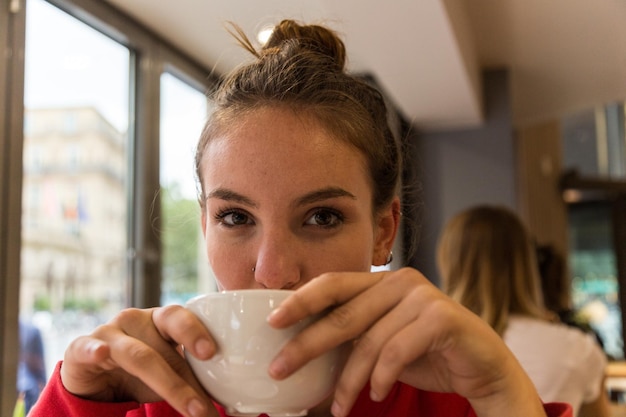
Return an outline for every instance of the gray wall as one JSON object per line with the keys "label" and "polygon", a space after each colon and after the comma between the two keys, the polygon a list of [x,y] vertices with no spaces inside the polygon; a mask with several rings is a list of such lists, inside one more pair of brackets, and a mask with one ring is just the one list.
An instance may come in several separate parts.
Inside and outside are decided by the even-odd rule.
{"label": "gray wall", "polygon": [[444,224],[451,216],[470,206],[481,203],[500,204],[516,209],[516,165],[508,77],[507,70],[488,70],[483,75],[483,87],[485,114],[485,123],[478,128],[465,130],[429,132],[414,132],[412,156],[416,177],[414,186],[422,188],[418,195],[421,214],[418,220],[420,228],[416,250],[408,263],[418,269],[434,282],[439,285],[439,279],[436,267],[436,249],[437,239]]}

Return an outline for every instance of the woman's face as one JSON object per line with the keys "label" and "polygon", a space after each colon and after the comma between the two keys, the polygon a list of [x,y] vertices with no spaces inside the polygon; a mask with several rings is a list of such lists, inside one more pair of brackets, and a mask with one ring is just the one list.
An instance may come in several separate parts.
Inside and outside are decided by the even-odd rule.
{"label": "woman's face", "polygon": [[369,271],[372,264],[383,264],[391,247],[397,226],[397,216],[391,206],[374,219],[372,213],[372,191],[364,157],[357,150],[330,136],[313,120],[287,109],[261,108],[245,115],[222,135],[213,139],[206,149],[203,161],[202,176],[206,199],[202,217],[208,258],[221,290],[255,288],[294,289],[324,272],[351,271]]}

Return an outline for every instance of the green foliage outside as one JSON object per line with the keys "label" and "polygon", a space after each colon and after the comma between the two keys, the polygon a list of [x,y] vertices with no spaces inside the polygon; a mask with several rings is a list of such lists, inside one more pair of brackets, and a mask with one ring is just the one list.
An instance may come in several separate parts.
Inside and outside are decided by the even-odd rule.
{"label": "green foliage outside", "polygon": [[49,296],[41,295],[37,295],[34,301],[34,306],[33,306],[35,311],[50,311],[51,307],[51,301]]}
{"label": "green foliage outside", "polygon": [[177,185],[161,189],[162,229],[161,235],[163,248],[163,290],[172,296],[188,294],[196,291],[198,271],[197,265],[198,253],[198,244],[200,236],[200,210],[197,200],[182,198]]}
{"label": "green foliage outside", "polygon": [[92,298],[87,298],[83,299],[79,298],[75,298],[71,297],[64,300],[63,305],[63,310],[81,311],[89,313],[97,313],[102,307],[102,303]]}

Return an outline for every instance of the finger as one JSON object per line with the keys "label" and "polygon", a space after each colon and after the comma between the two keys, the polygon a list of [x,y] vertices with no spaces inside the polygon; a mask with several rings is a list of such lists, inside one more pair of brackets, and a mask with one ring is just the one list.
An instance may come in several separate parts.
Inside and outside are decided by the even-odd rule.
{"label": "finger", "polygon": [[90,365],[101,369],[108,370],[113,369],[117,365],[111,360],[109,345],[99,339],[89,336],[81,336],[74,340],[67,349],[65,354],[64,363],[73,362],[83,365]]}
{"label": "finger", "polygon": [[[366,285],[367,290],[362,290],[360,285],[347,285],[349,294],[359,294],[333,309],[327,314],[303,330],[285,345],[270,366],[270,375],[277,379],[283,379],[312,359],[361,334],[388,312],[403,296],[408,281],[404,279],[390,279],[380,280],[385,275],[378,275],[378,281],[376,285]],[[302,311],[304,297],[298,297],[297,308]],[[343,296],[336,296],[335,300],[343,300]],[[360,281],[351,278],[350,282]],[[322,298],[314,297],[321,302]],[[386,296],[379,296],[382,292]],[[316,306],[325,305],[321,303]]]}
{"label": "finger", "polygon": [[210,334],[206,328],[197,317],[190,311],[180,306],[169,306],[153,310],[153,323],[163,339],[184,345],[186,350],[198,359],[205,360],[210,359],[216,351],[216,345]]}
{"label": "finger", "polygon": [[301,331],[285,345],[270,364],[269,375],[276,379],[284,379],[312,359],[359,335],[368,325],[367,313],[376,313],[387,309],[379,304],[367,306],[367,310],[361,303],[354,301],[340,305],[332,310],[327,314]]}
{"label": "finger", "polygon": [[[172,371],[189,384],[197,393],[205,393],[185,359],[180,344],[195,338],[195,334],[208,335],[208,331],[191,312],[179,306],[163,307],[144,310],[140,309],[128,309],[121,311],[112,322],[114,324],[113,329],[117,328],[124,329],[125,333],[135,338],[139,335],[144,344],[150,347],[168,366],[168,370]],[[100,337],[105,340],[109,338],[114,341],[116,336],[109,336],[105,333]],[[208,352],[197,354],[201,356],[205,353],[208,357],[212,354],[209,347]]]}
{"label": "finger", "polygon": [[111,348],[111,358],[128,373],[140,380],[160,397],[166,401],[181,414],[191,417],[207,416],[211,415],[212,407],[208,406],[209,401],[190,386],[182,377],[178,375],[159,353],[141,341],[122,332],[118,332],[108,341]]}
{"label": "finger", "polygon": [[326,273],[310,281],[281,303],[279,307],[272,312],[268,318],[268,322],[272,327],[282,328],[290,326],[306,317],[320,313],[332,306],[344,303],[381,280],[385,273]]}
{"label": "finger", "polygon": [[[370,384],[371,389],[370,396],[374,401],[380,401],[386,397],[394,384],[399,378],[405,368],[420,356],[425,353],[430,345],[430,335],[426,332],[422,332],[419,319],[394,334],[393,337],[386,342],[381,350],[378,360],[375,365],[371,375]],[[414,336],[417,334],[421,335],[418,337]]]}
{"label": "finger", "polygon": [[[394,383],[406,375],[408,369],[412,368],[411,383],[423,389],[434,391],[451,391],[451,374],[463,375],[468,371],[462,359],[457,365],[454,361],[454,350],[462,350],[464,328],[472,328],[472,316],[468,317],[465,310],[461,315],[462,307],[443,296],[438,290],[433,288],[415,292],[410,304],[420,304],[425,306],[415,318],[385,341],[371,376],[372,397],[382,398],[386,396]],[[471,334],[470,339],[481,340],[481,334]],[[469,368],[474,368],[473,357],[469,364]]]}
{"label": "finger", "polygon": [[75,395],[91,398],[95,400],[106,401],[113,401],[115,399],[102,379],[98,379],[97,376],[102,373],[117,368],[117,366],[110,357],[110,347],[104,342],[96,338],[88,336],[82,336],[71,342],[66,351],[63,363],[61,367],[61,377],[64,386],[67,390]]}
{"label": "finger", "polygon": [[[404,299],[371,327],[356,340],[350,356],[342,371],[335,393],[335,399],[336,407],[346,410],[350,409],[363,388],[369,379],[378,360],[385,343],[409,323],[417,318],[420,310],[411,300]],[[372,399],[379,401],[385,397],[388,392],[380,388],[371,392]]]}

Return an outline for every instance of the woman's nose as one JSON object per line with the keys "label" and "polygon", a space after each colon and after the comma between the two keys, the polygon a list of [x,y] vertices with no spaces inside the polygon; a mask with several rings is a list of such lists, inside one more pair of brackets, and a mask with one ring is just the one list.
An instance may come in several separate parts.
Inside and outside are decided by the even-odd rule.
{"label": "woman's nose", "polygon": [[291,240],[281,235],[274,234],[263,239],[258,249],[256,263],[253,270],[255,281],[264,287],[270,289],[291,289],[297,287],[301,279],[302,271],[298,259],[296,246]]}

